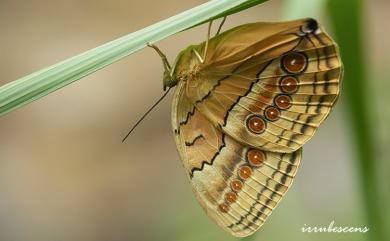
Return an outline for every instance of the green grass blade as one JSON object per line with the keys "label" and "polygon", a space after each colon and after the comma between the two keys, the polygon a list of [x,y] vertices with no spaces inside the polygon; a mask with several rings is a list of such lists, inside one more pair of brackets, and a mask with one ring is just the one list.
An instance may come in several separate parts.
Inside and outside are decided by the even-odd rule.
{"label": "green grass blade", "polygon": [[345,77],[343,83],[343,90],[347,103],[350,116],[352,132],[354,134],[355,148],[361,179],[361,187],[366,214],[369,224],[371,240],[389,240],[385,233],[382,216],[386,210],[386,206],[381,200],[377,176],[378,157],[375,150],[374,144],[374,131],[371,127],[375,118],[372,118],[369,107],[370,99],[368,98],[367,59],[364,52],[365,48],[363,37],[369,34],[364,29],[363,0],[329,0],[329,11],[341,52],[345,69]]}
{"label": "green grass blade", "polygon": [[147,42],[154,43],[176,33],[216,18],[229,15],[246,9],[253,6],[268,1],[266,0],[212,0],[194,8],[162,21],[138,31],[93,49],[74,57],[19,79],[0,87],[0,116],[10,112],[44,96],[90,74],[127,56],[145,47]]}

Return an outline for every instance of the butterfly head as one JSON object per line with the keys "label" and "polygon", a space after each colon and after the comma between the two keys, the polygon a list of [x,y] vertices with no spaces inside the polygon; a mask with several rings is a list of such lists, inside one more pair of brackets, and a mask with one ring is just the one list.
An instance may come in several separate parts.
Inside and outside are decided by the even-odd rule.
{"label": "butterfly head", "polygon": [[172,71],[167,69],[167,70],[164,71],[163,82],[163,87],[164,91],[168,88],[170,88],[176,86],[178,81],[176,79],[172,74]]}
{"label": "butterfly head", "polygon": [[177,85],[179,81],[187,81],[191,80],[195,76],[198,71],[198,62],[194,61],[193,54],[192,49],[193,51],[194,46],[189,46],[189,47],[180,52],[175,61],[174,65],[170,68],[166,68],[164,73],[163,82],[164,89],[173,87]]}

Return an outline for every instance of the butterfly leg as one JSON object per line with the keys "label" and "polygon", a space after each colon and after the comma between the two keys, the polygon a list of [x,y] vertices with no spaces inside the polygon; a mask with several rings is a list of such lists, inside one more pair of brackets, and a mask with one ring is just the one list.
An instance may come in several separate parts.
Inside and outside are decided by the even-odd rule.
{"label": "butterfly leg", "polygon": [[194,49],[193,50],[194,53],[200,62],[200,63],[204,63],[205,59],[206,59],[207,53],[209,42],[211,32],[212,22],[213,22],[212,19],[209,23],[208,28],[207,38],[204,49],[203,56],[200,55],[199,52]]}
{"label": "butterfly leg", "polygon": [[215,35],[215,36],[219,35],[219,34],[221,31],[223,26],[226,21],[227,17],[226,16],[224,17],[223,18],[221,22]]}
{"label": "butterfly leg", "polygon": [[211,20],[209,23],[208,28],[207,39],[205,44],[205,48],[203,56],[203,59],[202,64],[205,60],[207,55],[207,53],[209,42],[211,31],[211,29],[213,21]]}

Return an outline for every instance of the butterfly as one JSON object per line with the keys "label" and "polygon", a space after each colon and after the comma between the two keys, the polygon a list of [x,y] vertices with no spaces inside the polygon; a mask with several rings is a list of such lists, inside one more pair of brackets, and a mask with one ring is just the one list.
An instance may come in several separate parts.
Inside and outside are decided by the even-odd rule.
{"label": "butterfly", "polygon": [[164,78],[164,88],[176,87],[172,104],[172,128],[174,137],[181,160],[197,199],[209,217],[225,230],[235,236],[242,237],[252,234],[262,226],[291,186],[298,169],[302,156],[302,146],[313,137],[318,127],[327,117],[338,99],[343,70],[338,47],[315,19],[302,19],[288,22],[268,23],[250,23],[233,28],[217,35],[198,45],[192,45],[181,51],[172,68],[158,47],[153,46],[163,59],[165,69]]}

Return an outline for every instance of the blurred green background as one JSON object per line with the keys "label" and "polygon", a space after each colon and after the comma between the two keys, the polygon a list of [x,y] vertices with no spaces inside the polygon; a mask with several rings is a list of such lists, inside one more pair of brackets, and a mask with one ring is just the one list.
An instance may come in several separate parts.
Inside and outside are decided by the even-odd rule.
{"label": "blurred green background", "polygon": [[[119,62],[0,119],[0,241],[100,241],[149,240],[174,241],[208,240],[219,241],[239,240],[225,233],[210,220],[196,202],[177,155],[170,128],[170,96],[142,124],[123,145],[121,139],[128,129],[162,93],[162,67],[160,60],[152,50],[145,49]],[[309,143],[305,145],[302,164],[292,188],[267,222],[256,234],[246,240],[389,240],[390,214],[388,203],[390,197],[389,178],[390,165],[386,150],[390,145],[389,74],[387,70],[390,60],[389,25],[390,0],[359,1],[355,0],[272,0],[228,18],[225,29],[249,22],[282,20],[303,17],[314,17],[322,22],[330,33],[338,39],[346,69],[341,98],[334,111]],[[94,47],[205,2],[197,0],[136,1],[124,0],[50,0],[0,0],[0,81],[1,85]],[[178,52],[189,44],[201,42],[205,39],[206,26],[201,26],[168,38],[158,44],[172,61]],[[336,226],[369,227],[369,233],[301,233],[302,226],[327,226],[334,220]]]}

